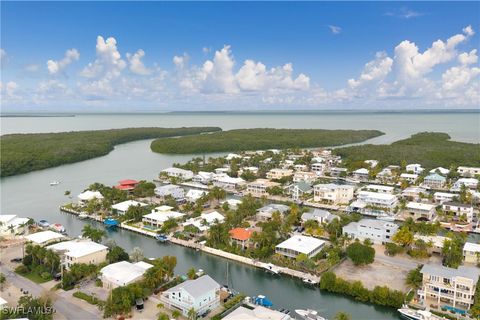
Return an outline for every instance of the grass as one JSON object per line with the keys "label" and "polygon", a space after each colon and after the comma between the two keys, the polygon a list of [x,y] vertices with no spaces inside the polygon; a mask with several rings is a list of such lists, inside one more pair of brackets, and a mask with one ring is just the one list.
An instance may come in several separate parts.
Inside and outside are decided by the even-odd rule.
{"label": "grass", "polygon": [[95,297],[79,291],[78,291],[74,293],[73,292],[73,297],[75,297],[79,299],[81,299],[89,303],[89,304],[96,305],[103,304],[103,301]]}
{"label": "grass", "polygon": [[207,134],[176,138],[162,138],[154,140],[151,145],[151,149],[155,152],[161,153],[178,154],[223,152],[234,151],[261,150],[275,148],[279,149],[296,148],[319,147],[335,146],[365,141],[365,140],[382,135],[382,132],[375,130],[332,130],[310,129],[238,129]]}
{"label": "grass", "polygon": [[449,135],[445,133],[424,132],[413,135],[409,138],[395,142],[389,145],[372,145],[368,144],[359,146],[354,146],[334,149],[334,153],[341,156],[346,162],[350,164],[368,159],[374,159],[378,160],[385,165],[400,165],[403,159],[408,163],[421,163],[425,168],[429,169],[441,166],[448,168],[453,165],[475,166],[476,167],[480,166],[480,144],[467,143],[451,141]]}
{"label": "grass", "polygon": [[14,134],[0,136],[1,155],[0,166],[2,177],[15,175],[85,160],[108,154],[116,145],[136,140],[189,135],[222,130],[217,127],[184,127],[180,128],[131,128],[106,130],[50,133]]}
{"label": "grass", "polygon": [[52,277],[48,278],[42,278],[41,275],[34,271],[31,271],[27,273],[21,273],[16,271],[16,273],[38,284],[44,283],[49,281],[53,279]]}

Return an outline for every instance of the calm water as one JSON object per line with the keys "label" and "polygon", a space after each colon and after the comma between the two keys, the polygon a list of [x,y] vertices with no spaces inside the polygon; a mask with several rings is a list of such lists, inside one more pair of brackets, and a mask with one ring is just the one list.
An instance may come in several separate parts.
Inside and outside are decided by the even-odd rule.
{"label": "calm water", "polygon": [[[388,142],[402,138],[419,131],[447,131],[455,140],[479,142],[479,114],[355,114],[313,114],[308,115],[286,114],[240,114],[236,115],[212,114],[120,115],[84,115],[73,117],[39,118],[1,118],[2,134],[17,132],[44,132],[147,126],[190,126],[209,125],[220,126],[225,129],[246,127],[311,128],[379,129],[387,133],[384,137],[374,139],[376,143]],[[173,156],[156,154],[149,150],[150,140],[134,142],[118,146],[108,156],[7,178],[0,179],[0,205],[2,214],[14,214],[61,223],[72,236],[79,235],[85,222],[77,219],[73,216],[59,212],[58,206],[72,200],[63,195],[66,189],[76,195],[85,189],[90,183],[99,182],[111,185],[122,179],[152,179],[157,176],[159,171],[175,162],[186,162],[192,155]],[[230,284],[236,289],[250,295],[267,294],[276,306],[292,310],[296,308],[315,308],[331,319],[340,310],[350,313],[354,319],[399,319],[396,310],[359,303],[353,300],[307,288],[298,280],[285,277],[274,277],[254,268],[229,261]],[[191,266],[204,269],[220,283],[226,283],[227,260],[170,244],[160,244],[153,240],[127,231],[119,230],[110,232],[109,236],[129,251],[134,247],[141,247],[147,257],[174,255],[178,258],[177,273],[185,273]],[[61,181],[60,186],[50,187],[49,182],[55,180]]]}

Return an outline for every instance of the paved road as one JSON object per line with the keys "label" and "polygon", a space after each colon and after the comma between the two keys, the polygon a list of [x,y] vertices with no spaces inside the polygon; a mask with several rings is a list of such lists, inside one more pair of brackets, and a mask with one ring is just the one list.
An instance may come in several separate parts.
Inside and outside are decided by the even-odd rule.
{"label": "paved road", "polygon": [[375,260],[383,263],[399,267],[399,268],[408,269],[406,270],[415,269],[419,264],[420,263],[413,261],[396,257],[390,257],[382,254],[378,254],[378,251],[375,257]]}
{"label": "paved road", "polygon": [[[54,293],[54,307],[57,312],[62,315],[67,319],[77,319],[81,320],[94,319],[100,319],[101,317],[97,314],[92,313],[85,310],[75,304],[71,303],[64,298]],[[40,296],[45,290],[43,287],[25,278],[18,275],[6,267],[4,266],[0,266],[0,271],[5,274],[7,281],[17,288],[21,288],[27,291],[34,296]]]}

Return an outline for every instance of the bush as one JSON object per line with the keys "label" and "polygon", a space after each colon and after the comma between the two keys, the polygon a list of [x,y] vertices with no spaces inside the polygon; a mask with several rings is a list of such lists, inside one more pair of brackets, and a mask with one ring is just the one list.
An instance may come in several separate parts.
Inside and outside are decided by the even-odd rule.
{"label": "bush", "polygon": [[103,285],[103,284],[101,279],[96,279],[95,281],[95,285],[98,287],[102,287]]}
{"label": "bush", "polygon": [[93,305],[97,305],[102,303],[102,301],[97,298],[79,291],[78,291],[74,293],[73,292],[73,296],[80,299],[84,300]]}
{"label": "bush", "polygon": [[386,243],[385,246],[386,251],[389,256],[395,256],[395,255],[403,252],[403,248],[400,246],[394,243]]}
{"label": "bush", "polygon": [[45,280],[48,280],[52,278],[51,274],[47,272],[42,272],[40,275],[41,278]]}
{"label": "bush", "polygon": [[21,265],[17,267],[16,266],[15,272],[19,274],[25,274],[29,272],[30,270],[25,265]]}
{"label": "bush", "polygon": [[374,260],[375,254],[375,250],[370,246],[361,243],[357,241],[348,246],[346,250],[347,257],[351,259],[354,265],[364,265],[372,263]]}

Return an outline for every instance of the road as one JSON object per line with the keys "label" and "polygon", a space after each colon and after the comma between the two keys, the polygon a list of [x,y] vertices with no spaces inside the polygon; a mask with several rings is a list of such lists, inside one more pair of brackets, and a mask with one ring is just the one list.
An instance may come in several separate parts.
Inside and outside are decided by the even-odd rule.
{"label": "road", "polygon": [[[70,302],[66,299],[54,293],[53,296],[54,302],[53,306],[57,313],[61,315],[67,319],[77,319],[81,320],[92,319],[100,319],[101,317],[97,314],[92,313],[87,311],[83,309],[77,305]],[[39,296],[46,290],[41,286],[33,282],[30,280],[20,276],[15,273],[5,266],[1,265],[0,268],[0,272],[4,273],[6,277],[7,282],[11,283],[14,287],[23,289],[27,291],[34,296]]]}

